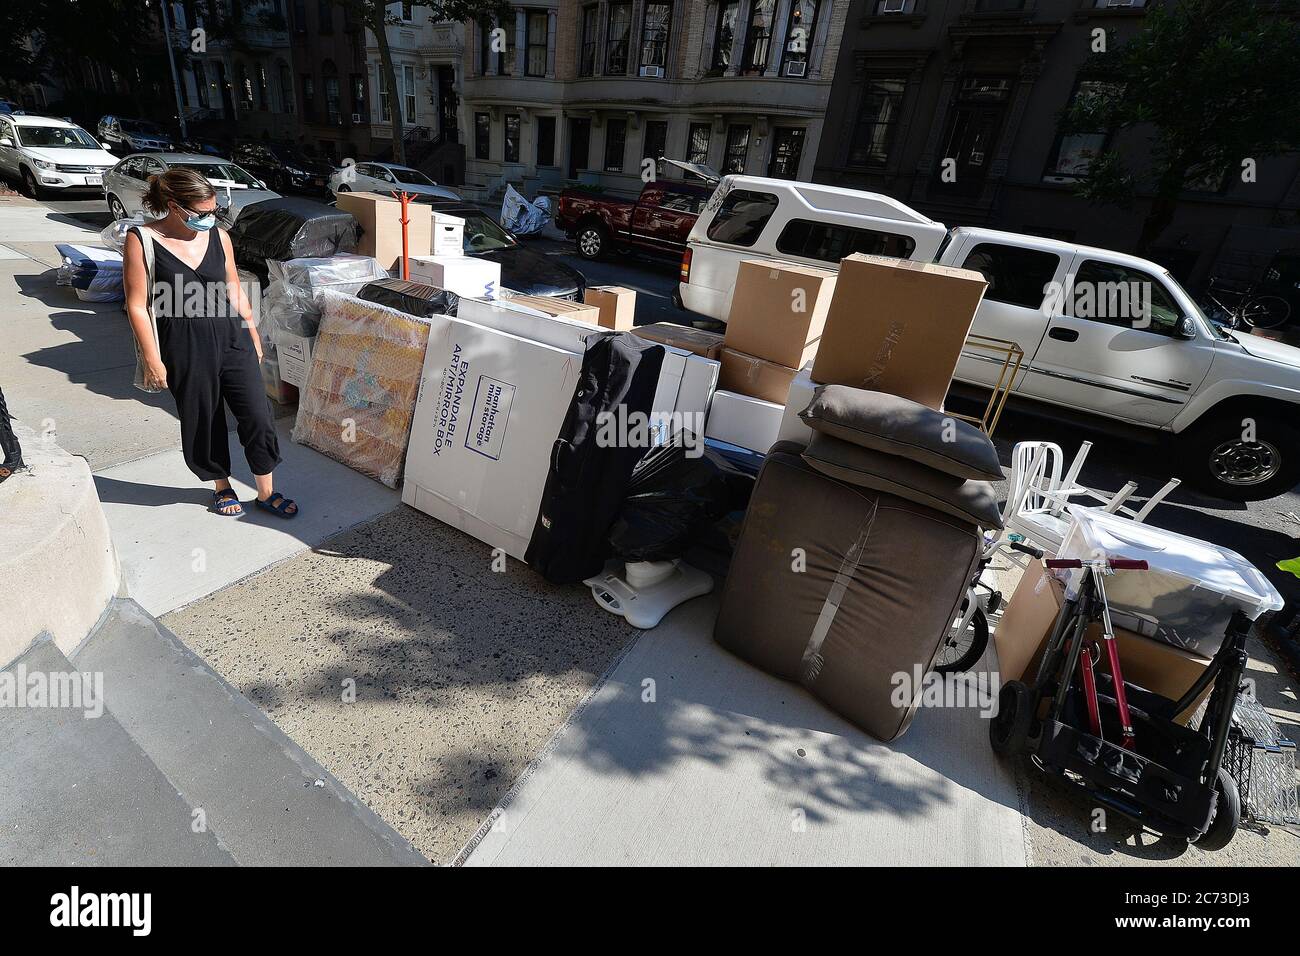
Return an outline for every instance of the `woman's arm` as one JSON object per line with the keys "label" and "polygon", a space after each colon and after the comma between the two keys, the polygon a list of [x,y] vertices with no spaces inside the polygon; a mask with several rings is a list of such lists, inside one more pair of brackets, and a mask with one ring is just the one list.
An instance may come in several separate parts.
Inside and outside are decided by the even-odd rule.
{"label": "woman's arm", "polygon": [[126,309],[130,325],[144,359],[147,387],[165,388],[167,384],[166,370],[159,353],[152,330],[148,312],[149,298],[153,291],[148,288],[148,277],[141,238],[134,231],[127,233],[123,253],[123,273]]}
{"label": "woman's arm", "polygon": [[230,291],[229,300],[243,321],[244,326],[252,339],[259,362],[263,359],[261,338],[253,314],[252,305],[247,296],[239,279],[232,243],[226,230],[218,227],[217,231],[224,248],[227,274],[227,286]]}

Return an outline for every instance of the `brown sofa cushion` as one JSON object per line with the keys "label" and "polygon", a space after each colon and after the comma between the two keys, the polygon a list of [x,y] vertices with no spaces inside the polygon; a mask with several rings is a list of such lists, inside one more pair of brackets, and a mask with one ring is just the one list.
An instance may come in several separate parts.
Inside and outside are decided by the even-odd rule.
{"label": "brown sofa cushion", "polygon": [[903,457],[843,441],[825,433],[816,433],[802,456],[807,463],[822,473],[847,483],[889,493],[969,521],[986,530],[1002,528],[1001,513],[992,487],[988,482],[963,478],[941,472]]}
{"label": "brown sofa cushion", "polygon": [[799,415],[810,428],[861,446],[907,458],[948,474],[964,478],[998,480],[1003,477],[996,450],[987,436],[969,423],[899,396],[840,385],[825,385],[817,388],[810,406]]}

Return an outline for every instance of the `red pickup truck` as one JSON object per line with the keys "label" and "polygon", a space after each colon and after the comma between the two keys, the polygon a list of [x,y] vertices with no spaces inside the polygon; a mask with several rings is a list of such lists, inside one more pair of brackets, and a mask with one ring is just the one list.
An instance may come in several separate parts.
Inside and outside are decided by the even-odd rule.
{"label": "red pickup truck", "polygon": [[633,201],[582,187],[569,188],[560,194],[554,223],[576,241],[579,254],[585,259],[596,259],[616,249],[629,249],[678,259],[686,249],[688,236],[704,204],[712,194],[715,184],[665,180],[658,180],[645,184],[638,199]]}

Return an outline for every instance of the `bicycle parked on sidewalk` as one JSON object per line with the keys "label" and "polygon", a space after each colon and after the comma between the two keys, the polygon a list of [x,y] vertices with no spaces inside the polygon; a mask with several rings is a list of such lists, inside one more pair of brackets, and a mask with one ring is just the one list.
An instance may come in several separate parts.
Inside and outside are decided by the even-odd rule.
{"label": "bicycle parked on sidewalk", "polygon": [[1234,330],[1246,331],[1256,328],[1268,330],[1285,324],[1291,315],[1291,307],[1287,300],[1279,296],[1258,293],[1255,284],[1236,286],[1219,278],[1211,278],[1205,294],[1210,306],[1207,311],[1211,319]]}

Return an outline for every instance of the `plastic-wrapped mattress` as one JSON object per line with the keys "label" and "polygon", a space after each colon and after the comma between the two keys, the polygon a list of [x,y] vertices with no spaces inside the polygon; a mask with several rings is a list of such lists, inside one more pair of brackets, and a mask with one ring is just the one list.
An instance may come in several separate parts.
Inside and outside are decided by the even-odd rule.
{"label": "plastic-wrapped mattress", "polygon": [[122,255],[117,251],[76,244],[56,243],[56,249],[63,258],[55,280],[58,285],[71,287],[82,301],[102,302],[119,301],[124,298]]}
{"label": "plastic-wrapped mattress", "polygon": [[358,224],[351,214],[312,200],[296,197],[282,197],[253,204],[243,209],[230,233],[238,264],[265,279],[268,271],[267,260],[284,261],[303,258],[322,258],[356,251]]}
{"label": "plastic-wrapped mattress", "polygon": [[327,290],[317,294],[322,314],[305,389],[301,390],[293,440],[309,446],[395,489],[402,471],[430,330],[430,321],[347,295]]}

